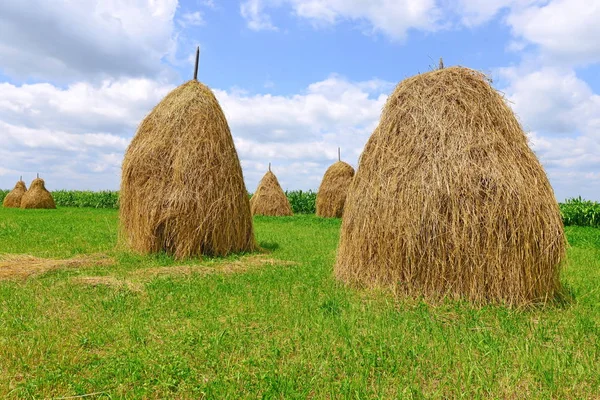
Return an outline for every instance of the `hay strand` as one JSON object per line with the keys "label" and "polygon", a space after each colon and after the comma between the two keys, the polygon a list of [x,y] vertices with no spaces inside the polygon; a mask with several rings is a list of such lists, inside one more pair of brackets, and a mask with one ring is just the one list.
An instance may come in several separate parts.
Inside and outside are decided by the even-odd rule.
{"label": "hay strand", "polygon": [[164,98],[142,122],[126,153],[123,163],[120,199],[120,217],[123,236],[133,250],[143,253],[153,253],[164,251],[180,259],[202,255],[224,256],[231,253],[248,252],[256,249],[249,202],[239,160],[225,116],[215,96],[209,88],[196,80],[191,80],[175,89]]}
{"label": "hay strand", "polygon": [[18,181],[13,189],[6,196],[3,201],[3,207],[10,208],[18,208],[21,206],[22,196],[26,193],[27,189],[25,183],[22,178]]}
{"label": "hay strand", "polygon": [[[347,193],[355,173],[354,168],[350,165],[340,160],[331,165],[327,170],[319,187],[316,200],[316,215],[328,218],[341,218],[343,214]],[[340,152],[338,147],[338,157],[340,157]]]}
{"label": "hay strand", "polygon": [[45,187],[45,183],[43,179],[39,178],[39,173],[37,178],[33,180],[28,190],[23,195],[21,201],[20,208],[25,209],[57,209],[53,198],[50,192]]}
{"label": "hay strand", "polygon": [[269,169],[260,182],[250,201],[252,215],[279,216],[289,216],[293,215],[292,209],[288,199],[281,187],[275,175],[271,171],[269,162]]}
{"label": "hay strand", "polygon": [[559,270],[565,255],[565,238],[557,202],[543,168],[528,145],[526,136],[513,113],[500,94],[492,88],[484,74],[465,68],[451,66],[407,79],[399,84],[387,101],[379,124],[366,145],[347,198],[335,271],[336,278],[359,286],[391,288],[397,292],[439,298],[444,296],[466,298],[478,303],[497,302],[512,305],[520,305],[554,299],[560,293]]}

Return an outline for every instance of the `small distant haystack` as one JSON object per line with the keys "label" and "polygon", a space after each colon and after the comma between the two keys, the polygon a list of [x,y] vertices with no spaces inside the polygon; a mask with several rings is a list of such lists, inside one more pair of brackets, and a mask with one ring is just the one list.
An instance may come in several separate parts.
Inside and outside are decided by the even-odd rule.
{"label": "small distant haystack", "polygon": [[289,216],[293,215],[292,209],[288,199],[281,187],[275,175],[272,173],[269,164],[269,171],[264,175],[250,201],[252,215],[279,216]]}
{"label": "small distant haystack", "polygon": [[317,193],[316,204],[316,215],[328,218],[341,218],[342,216],[347,195],[348,189],[351,183],[355,173],[354,168],[350,165],[341,161],[338,156],[338,162],[334,163],[327,169]]}
{"label": "small distant haystack", "polygon": [[46,189],[44,180],[38,177],[32,181],[29,189],[23,194],[20,205],[20,208],[25,209],[57,209],[53,198],[50,192]]}
{"label": "small distant haystack", "polygon": [[16,184],[12,191],[7,194],[3,201],[3,206],[7,208],[20,208],[21,202],[23,196],[27,190],[25,183],[21,178]]}
{"label": "small distant haystack", "polygon": [[194,79],[176,88],[165,97],[142,122],[125,155],[123,163],[120,197],[120,218],[124,238],[133,249],[142,253],[154,253],[162,251],[180,258],[203,255],[223,256],[232,253],[254,251],[256,247],[249,202],[240,163],[226,118],[214,94],[208,87]]}
{"label": "small distant haystack", "polygon": [[363,286],[391,288],[397,292],[439,298],[446,296],[465,298],[479,303],[494,302],[516,305],[552,300],[560,292],[559,269],[565,254],[565,239],[559,209],[545,172],[528,145],[526,136],[513,113],[500,94],[493,89],[483,74],[466,68],[452,67],[433,71],[407,79],[399,84],[387,101],[379,124],[366,145],[346,201],[335,273],[342,281]]}

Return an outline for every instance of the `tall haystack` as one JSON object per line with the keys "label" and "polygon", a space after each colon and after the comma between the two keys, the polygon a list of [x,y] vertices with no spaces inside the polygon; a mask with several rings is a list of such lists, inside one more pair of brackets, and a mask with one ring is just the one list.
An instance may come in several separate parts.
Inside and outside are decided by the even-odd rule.
{"label": "tall haystack", "polygon": [[528,145],[526,136],[513,113],[500,94],[493,89],[483,74],[466,68],[452,67],[433,71],[407,79],[399,84],[386,103],[379,124],[366,145],[347,199],[334,275],[345,282],[362,286],[391,288],[397,292],[439,298],[444,296],[465,298],[479,303],[496,302],[514,305],[551,300],[560,292],[559,269],[565,254],[565,238],[558,206],[544,170]]}
{"label": "tall haystack", "polygon": [[341,218],[342,216],[347,195],[348,189],[351,183],[355,173],[354,168],[350,165],[341,161],[338,149],[338,161],[333,164],[327,169],[317,193],[316,204],[316,215],[328,218]]}
{"label": "tall haystack", "polygon": [[208,87],[194,79],[176,88],[165,97],[141,123],[136,134],[126,152],[123,163],[120,197],[120,219],[124,237],[133,250],[143,253],[153,253],[164,251],[179,258],[203,255],[223,256],[231,253],[253,251],[256,247],[248,197],[242,174],[242,170],[226,118],[214,94]]}
{"label": "tall haystack", "polygon": [[53,198],[50,192],[46,189],[44,180],[38,177],[33,180],[28,190],[23,195],[20,204],[20,208],[25,209],[57,209]]}
{"label": "tall haystack", "polygon": [[3,207],[10,208],[20,208],[21,202],[23,196],[27,190],[25,183],[21,178],[16,184],[14,188],[7,194],[3,201]]}
{"label": "tall haystack", "polygon": [[276,177],[271,171],[270,165],[267,173],[264,175],[250,201],[252,215],[279,216],[289,216],[293,215],[292,209],[288,199],[281,187]]}

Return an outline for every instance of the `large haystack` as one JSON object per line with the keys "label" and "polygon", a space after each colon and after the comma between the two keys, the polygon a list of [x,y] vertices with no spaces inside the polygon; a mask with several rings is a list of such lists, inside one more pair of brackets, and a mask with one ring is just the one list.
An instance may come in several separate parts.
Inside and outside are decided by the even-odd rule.
{"label": "large haystack", "polygon": [[252,215],[279,216],[289,216],[293,215],[292,209],[288,199],[281,187],[276,177],[271,171],[269,166],[269,171],[264,175],[250,201]]}
{"label": "large haystack", "polygon": [[55,209],[56,207],[54,200],[50,192],[46,189],[44,180],[39,177],[33,180],[28,190],[23,194],[20,205],[20,208],[25,209]]}
{"label": "large haystack", "polygon": [[327,169],[317,193],[316,204],[316,215],[329,218],[341,218],[342,216],[347,195],[348,189],[351,183],[355,173],[354,168],[350,165],[339,160]]}
{"label": "large haystack", "polygon": [[22,179],[17,182],[15,186],[6,196],[3,201],[3,206],[7,208],[20,208],[21,202],[23,196],[27,190],[25,183]]}
{"label": "large haystack", "polygon": [[196,80],[192,80],[175,89],[164,98],[142,122],[126,153],[123,161],[120,200],[120,217],[124,236],[133,250],[145,253],[166,252],[178,258],[182,258],[204,254],[221,256],[232,253],[252,251],[256,248],[249,202],[240,164],[227,121],[217,99],[209,88]]}
{"label": "large haystack", "polygon": [[412,77],[400,83],[387,101],[378,126],[366,145],[346,202],[335,274],[341,280],[363,286],[390,287],[399,292],[438,298],[444,296],[467,298],[476,302],[498,302],[516,305],[553,299],[560,289],[559,267],[565,255],[565,239],[559,209],[545,172],[528,145],[526,136],[510,108],[482,74],[466,68],[452,67]]}

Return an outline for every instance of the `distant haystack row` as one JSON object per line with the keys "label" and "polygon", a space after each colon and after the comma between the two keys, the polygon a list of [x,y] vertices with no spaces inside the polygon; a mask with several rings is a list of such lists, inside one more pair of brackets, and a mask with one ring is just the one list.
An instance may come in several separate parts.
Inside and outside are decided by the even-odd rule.
{"label": "distant haystack row", "polygon": [[380,122],[365,147],[346,202],[334,275],[345,282],[371,287],[388,287],[398,292],[438,298],[446,296],[467,298],[476,302],[498,302],[516,305],[553,299],[560,292],[559,269],[565,254],[565,239],[558,205],[543,168],[527,144],[526,136],[513,113],[500,94],[493,89],[483,74],[466,68],[452,67],[415,76],[401,82],[387,100]]}
{"label": "distant haystack row", "polygon": [[[124,237],[134,250],[144,253],[166,252],[180,258],[204,255],[223,256],[232,253],[254,251],[256,247],[248,197],[239,160],[225,115],[212,91],[206,86],[196,80],[196,70],[194,79],[176,88],[163,99],[142,122],[126,153],[123,161],[120,200],[120,216]],[[197,69],[198,51],[195,58]]]}
{"label": "distant haystack row", "polygon": [[293,215],[292,209],[288,199],[281,187],[276,176],[271,171],[271,166],[269,163],[269,169],[260,182],[250,201],[252,215],[275,216],[289,216]]}
{"label": "distant haystack row", "polygon": [[24,183],[21,178],[17,183],[14,188],[5,198],[2,205],[7,208],[38,209],[55,209],[56,207],[54,200],[50,192],[46,189],[44,180],[39,177],[33,180],[28,191]]}

